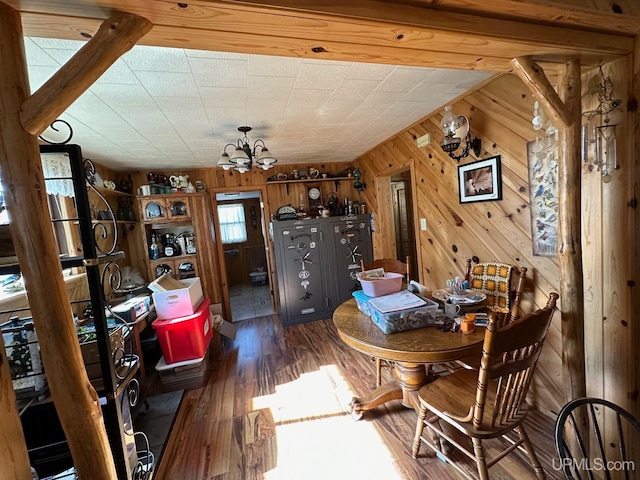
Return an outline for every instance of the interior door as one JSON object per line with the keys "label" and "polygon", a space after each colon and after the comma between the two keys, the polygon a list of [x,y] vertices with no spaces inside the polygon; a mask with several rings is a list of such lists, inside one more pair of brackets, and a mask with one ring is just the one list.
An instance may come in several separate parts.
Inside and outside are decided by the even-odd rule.
{"label": "interior door", "polygon": [[[267,225],[265,218],[262,197],[265,191],[234,187],[236,188],[216,189],[214,196],[214,220],[217,236],[221,239],[219,219],[217,213],[217,205],[228,202],[230,197],[235,201],[245,198],[253,199],[246,216],[248,236],[253,236],[256,243],[250,251],[238,248],[238,244],[229,244],[223,245],[221,241],[217,244],[219,256],[222,260],[221,269],[221,279],[226,318],[233,321],[229,291],[230,286],[252,282],[248,273],[254,268],[263,267],[268,274],[272,270],[271,265],[272,261],[269,252],[269,244],[267,236]],[[271,277],[269,278],[271,307],[275,310],[275,291]],[[225,197],[225,192],[234,193]],[[255,210],[250,209],[252,204]],[[255,253],[258,249],[262,252]]]}
{"label": "interior door", "polygon": [[393,194],[393,212],[396,243],[396,250],[397,258],[403,262],[408,255],[412,259],[411,264],[411,278],[417,278],[417,272],[415,232],[413,218],[411,191],[411,182],[404,177],[410,175],[408,171],[400,174],[392,179],[391,185]]}

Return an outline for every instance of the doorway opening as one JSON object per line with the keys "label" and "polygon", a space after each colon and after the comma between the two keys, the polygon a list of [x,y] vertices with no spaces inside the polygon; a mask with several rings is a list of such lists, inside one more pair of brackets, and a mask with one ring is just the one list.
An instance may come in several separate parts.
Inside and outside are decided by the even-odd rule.
{"label": "doorway opening", "polygon": [[399,260],[404,262],[407,256],[411,257],[410,268],[411,268],[410,275],[412,279],[418,279],[418,265],[417,252],[416,248],[412,191],[411,170],[409,169],[396,173],[390,177],[392,213],[395,237],[396,255]]}
{"label": "doorway opening", "polygon": [[275,314],[273,292],[269,276],[270,268],[263,205],[260,191],[228,192],[216,193],[216,221],[220,235],[219,239],[222,246],[221,266],[226,278],[224,292],[225,302],[230,312],[230,317],[233,322]]}

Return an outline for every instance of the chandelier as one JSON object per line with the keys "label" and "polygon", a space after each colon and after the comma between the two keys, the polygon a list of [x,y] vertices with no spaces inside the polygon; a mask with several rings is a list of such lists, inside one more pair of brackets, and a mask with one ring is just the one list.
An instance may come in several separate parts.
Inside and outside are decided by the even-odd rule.
{"label": "chandelier", "polygon": [[[272,156],[262,139],[257,139],[254,143],[252,149],[246,134],[253,129],[248,126],[242,126],[237,129],[244,135],[238,139],[236,144],[231,143],[226,145],[216,166],[225,170],[233,169],[241,173],[245,173],[251,170],[254,158],[257,167],[267,170],[273,167],[278,160]],[[230,157],[227,152],[227,147],[236,147]]]}
{"label": "chandelier", "polygon": [[[472,139],[470,133],[470,127],[469,120],[463,115],[458,115],[453,112],[451,106],[445,106],[445,112],[441,121],[441,126],[444,136],[441,145],[442,150],[458,162],[469,155],[469,150],[472,150],[477,157],[481,151],[481,140],[477,138]],[[463,142],[464,141],[463,147],[461,152],[457,154],[456,152]]]}

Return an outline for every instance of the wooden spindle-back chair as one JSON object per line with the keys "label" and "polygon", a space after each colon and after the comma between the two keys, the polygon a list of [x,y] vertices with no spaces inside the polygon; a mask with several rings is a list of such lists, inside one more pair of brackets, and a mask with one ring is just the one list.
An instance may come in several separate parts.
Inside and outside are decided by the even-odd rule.
{"label": "wooden spindle-back chair", "polygon": [[490,262],[471,264],[471,259],[467,259],[467,277],[470,283],[470,288],[484,293],[487,297],[487,305],[488,309],[499,314],[498,319],[498,328],[503,326],[518,318],[520,310],[520,304],[526,280],[527,268],[502,263]]}
{"label": "wooden spindle-back chair", "polygon": [[[419,415],[412,447],[412,456],[417,457],[422,442],[434,450],[464,475],[469,476],[469,472],[453,459],[443,444],[443,439],[476,463],[478,478],[488,480],[488,469],[517,448],[524,448],[538,477],[542,480],[545,476],[524,428],[528,408],[525,400],[548,329],[553,316],[558,295],[551,292],[547,305],[533,313],[525,315],[501,328],[496,328],[496,314],[491,312],[484,340],[480,371],[461,369],[449,375],[440,377],[424,386],[418,391]],[[502,437],[509,438],[511,445],[489,460],[484,445],[486,440]],[[423,435],[425,426],[430,436]],[[472,449],[467,443],[471,438]]]}

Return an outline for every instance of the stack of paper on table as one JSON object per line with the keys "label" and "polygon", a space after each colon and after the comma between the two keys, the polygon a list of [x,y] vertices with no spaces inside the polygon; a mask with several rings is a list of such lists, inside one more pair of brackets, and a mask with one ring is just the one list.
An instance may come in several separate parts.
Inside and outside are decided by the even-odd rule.
{"label": "stack of paper on table", "polygon": [[420,307],[426,305],[426,301],[418,296],[406,290],[404,290],[399,292],[379,297],[372,298],[369,300],[369,304],[375,307],[380,313],[386,313],[398,311]]}

